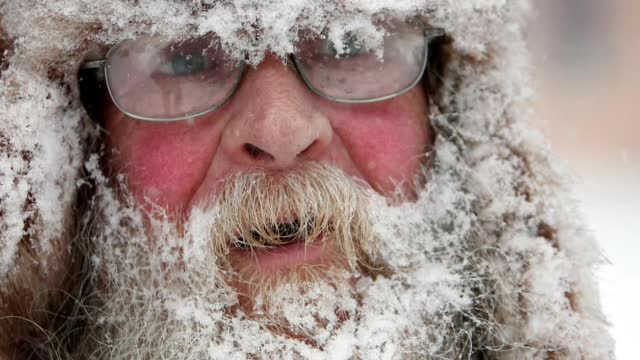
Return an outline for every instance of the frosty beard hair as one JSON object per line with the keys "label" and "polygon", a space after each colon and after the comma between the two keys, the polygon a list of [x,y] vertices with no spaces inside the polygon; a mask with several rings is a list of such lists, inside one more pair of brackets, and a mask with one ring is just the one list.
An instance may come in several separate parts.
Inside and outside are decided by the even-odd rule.
{"label": "frosty beard hair", "polygon": [[[319,346],[335,326],[341,326],[340,318],[347,317],[355,310],[353,283],[364,274],[372,275],[385,267],[374,264],[373,236],[367,212],[366,189],[330,166],[310,163],[281,176],[274,176],[258,171],[238,174],[227,179],[221,191],[211,203],[193,209],[187,222],[175,224],[159,209],[152,214],[142,215],[130,195],[119,196],[125,203],[114,203],[112,197],[110,206],[102,206],[93,240],[92,258],[99,291],[95,300],[105,305],[90,338],[112,336],[110,345],[99,348],[87,347],[93,356],[126,357],[132,354],[173,357],[177,354],[191,353],[194,339],[188,336],[186,317],[194,321],[200,336],[207,334],[213,344],[222,339],[222,333],[249,327],[255,331],[259,327],[263,337],[302,339],[301,345]],[[246,252],[279,245],[282,241],[277,229],[282,220],[293,218],[298,226],[286,236],[312,241],[321,238],[330,256],[321,264],[297,266],[286,273],[265,274],[231,260],[230,253],[241,245]],[[321,300],[315,292],[319,291],[339,301],[327,308],[318,308],[315,314],[304,306],[294,313],[291,306],[303,297],[312,303]],[[315,317],[311,322],[299,313]],[[242,318],[243,324],[233,324]]]}
{"label": "frosty beard hair", "polygon": [[[196,211],[195,217],[203,216],[213,220],[211,235],[213,251],[219,263],[227,275],[227,283],[237,290],[242,309],[254,316],[258,314],[269,314],[274,296],[281,288],[292,284],[296,286],[328,280],[333,283],[346,281],[349,274],[358,273],[377,275],[385,270],[384,266],[373,262],[376,252],[365,199],[367,190],[367,185],[356,183],[331,166],[312,163],[300,167],[282,176],[270,175],[260,171],[235,174],[225,181],[225,185],[210,205]],[[262,271],[256,268],[256,263],[247,264],[247,260],[258,251],[285,245],[295,240],[304,241],[305,246],[322,246],[326,254],[320,263],[296,265],[288,272],[276,272]],[[272,317],[271,324],[287,327],[289,322],[278,324]]]}
{"label": "frosty beard hair", "polygon": [[[398,207],[387,206],[388,201],[330,166],[311,164],[278,178],[261,173],[239,174],[230,179],[213,204],[193,209],[187,222],[177,225],[160,211],[145,217],[130,195],[116,196],[103,178],[97,177],[97,194],[93,208],[94,230],[88,238],[94,292],[83,303],[89,314],[86,338],[76,354],[78,358],[272,358],[285,355],[300,358],[380,358],[390,354],[404,358],[421,358],[428,354],[443,354],[442,349],[455,350],[455,307],[463,305],[466,300],[454,291],[461,278],[445,271],[446,267],[426,261],[426,250],[431,244],[416,236],[416,229],[422,232],[427,224],[417,210],[424,207],[428,198]],[[297,216],[299,235],[313,239],[320,233],[330,234],[332,260],[319,266],[301,266],[284,275],[264,275],[235,265],[227,257],[238,238],[256,248],[279,242],[271,226],[284,218]],[[414,212],[407,223],[403,223],[407,211]],[[390,222],[402,223],[399,227],[387,226]],[[262,231],[259,241],[254,235]],[[386,231],[375,231],[381,225]]]}

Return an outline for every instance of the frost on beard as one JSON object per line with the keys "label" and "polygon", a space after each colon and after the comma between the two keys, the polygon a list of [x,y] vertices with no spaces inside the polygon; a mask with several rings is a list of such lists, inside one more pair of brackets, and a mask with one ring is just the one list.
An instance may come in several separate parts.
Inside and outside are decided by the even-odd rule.
{"label": "frost on beard", "polygon": [[[462,329],[477,288],[483,286],[475,265],[479,261],[466,241],[473,222],[470,212],[469,196],[460,190],[460,178],[450,169],[433,168],[432,181],[443,185],[421,193],[418,201],[397,207],[388,205],[386,198],[369,192],[370,221],[374,227],[376,248],[382,261],[390,266],[390,275],[374,277],[341,269],[325,280],[296,283],[282,283],[264,295],[270,306],[262,308],[259,298],[251,316],[238,306],[238,293],[223,280],[227,275],[211,245],[213,229],[219,218],[215,210],[195,209],[182,236],[170,222],[155,218],[145,227],[140,213],[121,203],[96,168],[97,158],[87,163],[96,176],[100,199],[94,204],[101,214],[100,229],[92,239],[96,250],[93,259],[97,276],[104,277],[109,290],[102,293],[104,304],[91,337],[99,338],[104,333],[110,334],[107,347],[100,349],[117,358],[134,350],[142,356],[183,356],[187,358],[239,358],[287,356],[330,359],[453,356],[466,341],[459,338],[470,336]],[[149,250],[150,235],[158,245]],[[442,205],[437,211],[430,211],[432,203]]]}

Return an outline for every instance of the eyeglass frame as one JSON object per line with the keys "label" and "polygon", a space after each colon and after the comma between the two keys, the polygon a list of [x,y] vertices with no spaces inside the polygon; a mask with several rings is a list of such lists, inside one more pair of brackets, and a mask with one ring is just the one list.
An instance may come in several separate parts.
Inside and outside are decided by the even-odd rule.
{"label": "eyeglass frame", "polygon": [[[428,66],[429,46],[432,40],[446,35],[445,29],[440,28],[430,28],[424,30],[425,45],[424,56],[424,60],[419,73],[415,80],[403,89],[384,96],[362,99],[350,99],[330,96],[322,92],[311,82],[294,54],[287,54],[293,61],[295,69],[302,79],[306,86],[316,94],[325,99],[339,103],[350,104],[367,104],[389,100],[402,95],[416,86],[422,79]],[[104,59],[90,61],[82,64],[80,70],[102,69],[108,92],[116,108],[129,117],[139,120],[160,123],[181,121],[191,119],[205,115],[215,111],[222,107],[230,101],[243,79],[246,65],[245,60],[239,61],[240,72],[226,99],[221,103],[201,112],[179,117],[168,118],[148,117],[136,115],[124,109],[116,100],[112,92],[107,71],[107,62],[112,51],[125,41],[122,41],[112,46],[107,53]]]}

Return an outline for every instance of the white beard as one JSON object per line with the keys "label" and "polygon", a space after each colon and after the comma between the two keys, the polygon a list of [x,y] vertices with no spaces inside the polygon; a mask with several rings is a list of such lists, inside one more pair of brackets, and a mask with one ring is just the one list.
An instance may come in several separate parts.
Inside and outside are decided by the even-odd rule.
{"label": "white beard", "polygon": [[474,330],[483,326],[484,321],[471,315],[472,298],[482,285],[467,238],[472,227],[468,201],[452,171],[434,172],[417,200],[392,207],[387,199],[370,191],[363,191],[363,203],[372,235],[362,246],[373,262],[387,264],[388,274],[372,274],[358,266],[339,267],[302,281],[294,281],[293,277],[274,284],[255,299],[253,311],[241,306],[237,290],[228,283],[232,272],[225,266],[218,246],[212,246],[211,234],[222,215],[218,206],[194,209],[188,222],[179,227],[157,214],[145,225],[146,217],[130,202],[119,200],[100,175],[96,176],[98,193],[92,211],[99,213],[96,229],[90,239],[90,258],[96,290],[92,301],[97,300],[101,307],[90,314],[89,341],[78,355],[91,357],[172,359],[317,358],[335,359],[422,358],[429,356],[456,357],[461,355]]}

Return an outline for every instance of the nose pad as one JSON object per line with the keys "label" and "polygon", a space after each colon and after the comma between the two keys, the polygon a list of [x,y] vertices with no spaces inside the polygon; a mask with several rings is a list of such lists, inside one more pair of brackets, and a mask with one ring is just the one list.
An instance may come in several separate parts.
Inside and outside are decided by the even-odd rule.
{"label": "nose pad", "polygon": [[221,145],[226,154],[237,164],[270,168],[285,168],[290,167],[301,161],[317,159],[332,140],[332,128],[327,117],[317,110],[314,105],[314,96],[304,84],[295,71],[273,56],[269,56],[255,69],[251,69],[246,72],[244,81],[234,97],[234,113],[226,126],[221,141]]}

